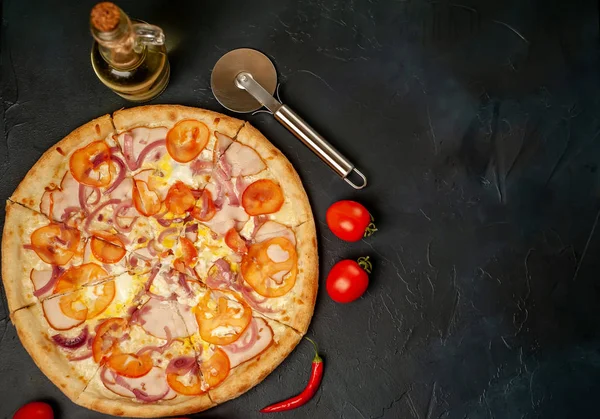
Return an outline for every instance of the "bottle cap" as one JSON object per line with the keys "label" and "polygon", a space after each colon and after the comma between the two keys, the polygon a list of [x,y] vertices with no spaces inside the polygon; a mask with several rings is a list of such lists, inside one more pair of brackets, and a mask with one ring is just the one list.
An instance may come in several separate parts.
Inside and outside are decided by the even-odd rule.
{"label": "bottle cap", "polygon": [[119,24],[121,11],[113,2],[101,2],[94,6],[91,12],[91,25],[97,30],[101,32],[109,32],[115,30]]}

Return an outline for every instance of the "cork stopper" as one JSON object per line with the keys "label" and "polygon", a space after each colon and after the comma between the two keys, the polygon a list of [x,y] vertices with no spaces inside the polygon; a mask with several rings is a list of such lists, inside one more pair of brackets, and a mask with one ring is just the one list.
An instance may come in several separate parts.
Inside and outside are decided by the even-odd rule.
{"label": "cork stopper", "polygon": [[109,32],[114,30],[119,26],[121,10],[112,2],[101,2],[94,6],[91,12],[91,25],[97,30],[101,32]]}

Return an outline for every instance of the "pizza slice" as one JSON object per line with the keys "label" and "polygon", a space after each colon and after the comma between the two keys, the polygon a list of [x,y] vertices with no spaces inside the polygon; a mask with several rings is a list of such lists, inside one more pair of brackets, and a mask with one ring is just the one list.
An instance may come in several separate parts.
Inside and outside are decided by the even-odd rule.
{"label": "pizza slice", "polygon": [[317,253],[314,225],[311,220],[293,228],[272,220],[268,220],[253,226],[252,230],[242,230],[241,234],[234,230],[221,237],[213,232],[207,226],[193,223],[187,226],[175,249],[173,266],[178,270],[199,280],[212,289],[231,291],[242,295],[245,301],[256,312],[285,324],[302,333],[306,332],[311,319],[318,286]]}
{"label": "pizza slice", "polygon": [[55,289],[60,278],[73,278],[79,275],[78,282],[80,286],[93,284],[122,273],[128,270],[128,259],[125,250],[99,238],[87,236],[75,228],[62,223],[51,221],[40,213],[13,202],[8,201],[6,207],[6,215],[2,246],[3,258],[12,262],[3,264],[3,278],[10,310],[14,311],[60,292]]}
{"label": "pizza slice", "polygon": [[39,211],[50,219],[85,229],[85,220],[91,217],[98,207],[118,198],[123,188],[121,184],[126,177],[128,171],[123,161],[123,155],[112,138],[114,129],[109,114],[81,126],[70,134],[43,155],[27,174],[10,199],[34,210]]}
{"label": "pizza slice", "polygon": [[178,304],[184,318],[189,319],[185,323],[198,356],[199,367],[211,400],[217,404],[238,396],[261,381],[283,361],[301,339],[302,335],[293,329],[253,311],[239,294],[226,291],[208,290],[198,282],[190,279],[189,286],[193,291],[190,295],[194,296]]}
{"label": "pizza slice", "polygon": [[53,296],[43,301],[15,311],[11,315],[11,319],[25,348],[38,366],[71,400],[75,401],[98,370],[98,365],[94,358],[94,342],[99,330],[98,326],[108,318],[127,316],[129,307],[135,304],[135,298],[145,282],[126,273],[110,279],[101,284],[84,288],[59,296]]}
{"label": "pizza slice", "polygon": [[171,301],[164,301],[145,296],[144,300],[132,314],[128,322],[118,319],[112,319],[107,322],[123,324],[123,329],[117,331],[119,337],[117,343],[111,346],[110,350],[103,354],[105,361],[76,402],[86,407],[120,416],[162,416],[201,411],[214,406],[205,390],[195,351],[180,318]]}

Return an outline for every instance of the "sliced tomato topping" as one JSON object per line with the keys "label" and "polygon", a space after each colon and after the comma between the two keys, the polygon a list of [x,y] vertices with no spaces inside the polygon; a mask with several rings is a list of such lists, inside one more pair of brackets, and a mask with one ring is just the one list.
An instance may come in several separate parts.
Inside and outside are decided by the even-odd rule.
{"label": "sliced tomato topping", "polygon": [[212,388],[223,382],[228,375],[230,368],[230,362],[228,357],[224,351],[216,347],[213,354],[208,360],[203,360],[200,365],[200,369],[205,382]]}
{"label": "sliced tomato topping", "polygon": [[295,284],[297,271],[297,255],[294,245],[287,239],[283,237],[275,237],[263,242],[252,245],[248,250],[248,253],[243,257],[241,265],[241,270],[244,280],[258,293],[263,296],[271,298],[282,296],[291,290]]}
{"label": "sliced tomato topping", "polygon": [[207,293],[205,297],[201,300],[194,310],[201,337],[207,342],[220,345],[227,345],[237,340],[249,325],[252,319],[252,313],[251,309],[245,302],[235,299],[234,295],[224,292],[217,293]]}
{"label": "sliced tomato topping", "polygon": [[80,235],[79,231],[61,224],[51,223],[34,231],[31,235],[31,246],[38,256],[46,263],[60,265],[65,265],[73,256],[77,251],[80,241]]}
{"label": "sliced tomato topping", "polygon": [[74,293],[60,297],[59,304],[61,311],[68,317],[78,320],[86,320],[88,312],[88,308],[82,300],[79,293]]}
{"label": "sliced tomato topping", "polygon": [[116,354],[120,352],[117,346],[119,340],[125,332],[127,321],[123,318],[112,318],[106,320],[99,325],[92,343],[92,349],[94,361],[97,363],[105,362],[110,354]]}
{"label": "sliced tomato topping", "polygon": [[74,266],[68,269],[59,277],[54,289],[54,293],[60,293],[70,291],[74,291],[82,287],[83,285],[90,284],[108,275],[107,271],[95,263],[87,263],[79,266]]}
{"label": "sliced tomato topping", "polygon": [[116,294],[116,287],[114,281],[110,281],[100,285],[94,286],[92,291],[95,296],[94,300],[87,304],[89,309],[87,316],[88,320],[96,317],[106,310],[113,300]]}
{"label": "sliced tomato topping", "polygon": [[156,192],[150,189],[147,183],[141,180],[135,180],[133,190],[133,200],[135,208],[143,215],[150,216],[158,213],[161,208],[161,202],[160,198]]}
{"label": "sliced tomato topping", "polygon": [[196,204],[192,210],[191,215],[196,219],[200,221],[209,221],[215,216],[216,212],[216,208],[213,201],[211,192],[205,189],[203,189],[201,197],[197,200]]}
{"label": "sliced tomato topping", "polygon": [[165,202],[167,209],[174,214],[182,214],[194,207],[196,200],[190,188],[183,183],[179,181],[170,187],[166,197]]}
{"label": "sliced tomato topping", "polygon": [[189,162],[198,156],[205,147],[208,142],[210,133],[209,129],[206,124],[195,120],[182,120],[168,131],[166,139],[166,147],[169,154],[174,160],[181,163],[185,163]]}
{"label": "sliced tomato topping", "polygon": [[[60,297],[59,304],[61,311],[67,316],[74,319],[79,320],[91,319],[96,317],[106,310],[115,297],[116,288],[113,280],[104,284],[91,287]],[[93,293],[93,298],[87,297],[88,293]]]}
{"label": "sliced tomato topping", "polygon": [[245,189],[242,195],[242,205],[247,213],[250,215],[270,214],[278,211],[282,206],[284,202],[284,197],[280,186],[271,180],[267,179],[262,179],[254,182]]}
{"label": "sliced tomato topping", "polygon": [[[207,391],[202,389],[202,381],[200,375],[192,372],[188,372],[185,376],[181,376],[175,373],[167,373],[167,381],[169,385],[172,389],[178,393],[191,396],[205,393]],[[179,381],[184,377],[183,379],[186,383]],[[189,380],[189,383],[186,382]]]}
{"label": "sliced tomato topping", "polygon": [[74,178],[80,183],[91,186],[100,187],[108,186],[111,182],[112,174],[115,170],[110,158],[111,156],[109,147],[104,141],[95,141],[84,147],[77,150],[71,155],[69,163],[70,171]]}
{"label": "sliced tomato topping", "polygon": [[150,354],[147,352],[140,356],[128,353],[115,353],[110,356],[107,361],[108,367],[119,374],[126,377],[135,378],[146,375],[153,367],[153,362]]}
{"label": "sliced tomato topping", "polygon": [[235,228],[231,228],[225,235],[225,242],[231,249],[237,253],[241,253],[243,254],[247,253],[247,246],[245,242],[239,234]]}
{"label": "sliced tomato topping", "polygon": [[198,252],[194,245],[190,240],[185,237],[180,237],[179,242],[181,249],[182,253],[182,257],[177,258],[173,263],[174,268],[178,271],[182,273],[186,273],[186,267],[193,267],[197,261]]}
{"label": "sliced tomato topping", "polygon": [[197,250],[194,245],[190,240],[185,237],[180,237],[179,242],[181,246],[183,255],[183,260],[188,266],[192,266],[196,262],[198,255]]}
{"label": "sliced tomato topping", "polygon": [[125,256],[126,252],[124,245],[120,238],[116,235],[104,232],[94,232],[91,241],[91,250],[94,257],[104,263],[111,264],[116,263],[122,259]]}

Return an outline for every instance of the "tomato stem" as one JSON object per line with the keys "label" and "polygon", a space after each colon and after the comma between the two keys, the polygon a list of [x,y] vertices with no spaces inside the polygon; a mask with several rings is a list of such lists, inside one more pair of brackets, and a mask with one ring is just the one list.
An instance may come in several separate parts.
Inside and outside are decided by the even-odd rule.
{"label": "tomato stem", "polygon": [[363,238],[364,237],[368,237],[375,233],[378,230],[374,222],[374,217],[370,214],[369,213],[371,221],[365,230]]}
{"label": "tomato stem", "polygon": [[311,342],[314,347],[315,351],[315,357],[314,357],[312,362],[314,363],[317,362],[322,362],[322,358],[320,356],[318,352],[318,346],[316,342],[310,338],[306,336],[303,337],[310,342]]}
{"label": "tomato stem", "polygon": [[357,261],[358,265],[369,274],[371,274],[372,270],[372,264],[370,260],[369,261],[369,256],[365,256],[367,257],[360,257]]}

